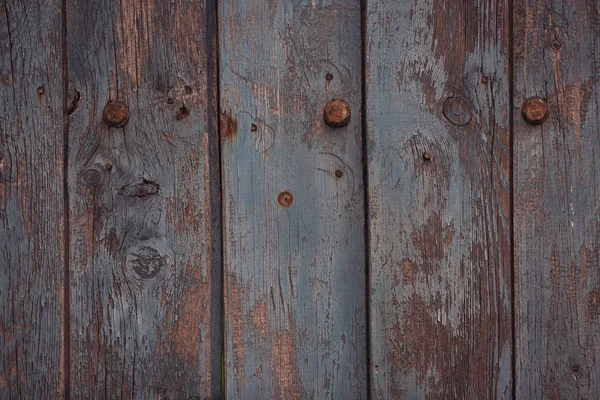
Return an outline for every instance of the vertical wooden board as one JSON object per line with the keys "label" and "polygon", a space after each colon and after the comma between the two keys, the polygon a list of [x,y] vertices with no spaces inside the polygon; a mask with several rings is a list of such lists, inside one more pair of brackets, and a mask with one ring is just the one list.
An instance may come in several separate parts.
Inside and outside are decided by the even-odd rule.
{"label": "vertical wooden board", "polygon": [[[220,282],[218,188],[217,117],[215,62],[216,58],[215,5],[210,1],[102,1],[68,0],[68,70],[72,97],[69,148],[69,174],[71,237],[72,392],[75,397],[94,398],[122,396],[142,399],[219,397],[221,368],[220,289],[214,284]],[[129,122],[122,128],[109,127],[103,120],[103,108],[108,102],[117,100],[128,104],[130,113]]]}
{"label": "vertical wooden board", "polygon": [[63,149],[64,125],[62,45],[62,9],[60,0],[44,1],[4,1],[0,6],[0,145],[0,398],[59,398],[64,396],[65,365],[63,340],[64,238],[64,210]]}
{"label": "vertical wooden board", "polygon": [[[225,0],[220,3],[221,121],[224,221],[226,393],[232,398],[366,398],[366,332],[363,174],[361,159],[361,99],[360,2],[343,0],[290,0],[275,2]],[[350,105],[352,114],[349,125],[339,128],[327,127],[323,121],[323,106],[334,98],[344,100]]]}
{"label": "vertical wooden board", "polygon": [[[600,86],[598,79],[600,71],[600,15],[597,2],[593,0],[559,1],[534,1],[515,2],[514,47],[515,86],[514,91],[515,272],[516,318],[516,398],[541,399],[596,399],[600,390],[600,271],[598,267],[600,260],[600,170],[596,166],[600,152],[599,118]],[[525,99],[534,96],[548,99],[551,114],[541,126],[528,125],[522,118],[520,108]]]}
{"label": "vertical wooden board", "polygon": [[506,0],[400,2],[389,0],[367,1],[365,28],[366,66],[366,111],[370,263],[370,313],[372,397],[378,399],[399,398],[456,399],[511,398],[511,276],[509,62],[509,14]]}

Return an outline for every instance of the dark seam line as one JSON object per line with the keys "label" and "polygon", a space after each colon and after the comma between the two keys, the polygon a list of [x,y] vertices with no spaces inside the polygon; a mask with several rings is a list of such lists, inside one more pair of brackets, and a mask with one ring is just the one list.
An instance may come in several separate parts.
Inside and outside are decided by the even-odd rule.
{"label": "dark seam line", "polygon": [[220,103],[219,60],[219,15],[218,0],[209,0],[206,4],[206,45],[208,54],[207,61],[207,84],[208,110],[207,114],[209,137],[209,169],[211,209],[211,308],[211,388],[211,398],[216,399],[224,398],[224,386],[223,373],[225,333],[224,320],[224,269],[223,265],[224,255],[224,241],[222,199],[223,184],[222,179],[222,160],[220,141],[221,128],[219,114]]}
{"label": "dark seam line", "polygon": [[63,121],[63,205],[64,234],[63,235],[64,245],[64,267],[63,288],[64,292],[63,317],[64,331],[63,335],[64,357],[64,395],[67,400],[71,398],[71,343],[70,339],[71,335],[70,306],[71,297],[70,286],[70,230],[69,184],[68,174],[69,172],[69,118],[67,102],[68,100],[68,55],[67,51],[68,47],[67,34],[67,0],[62,0],[62,8],[61,12],[62,20],[62,64],[63,94],[62,99]]}
{"label": "dark seam line", "polygon": [[361,110],[362,150],[363,177],[364,187],[364,235],[365,245],[364,249],[365,253],[365,275],[366,337],[367,378],[366,382],[367,398],[371,399],[372,377],[371,326],[371,300],[370,289],[371,285],[370,247],[369,203],[369,187],[367,137],[367,100],[366,69],[367,65],[366,61],[367,19],[367,0],[361,0],[361,42],[360,46],[361,50]]}
{"label": "dark seam line", "polygon": [[509,114],[509,131],[510,153],[509,169],[510,181],[510,219],[510,249],[511,293],[511,332],[512,350],[511,354],[512,394],[512,398],[516,399],[516,332],[516,280],[515,257],[514,199],[514,80],[514,42],[513,19],[514,15],[513,4],[513,0],[508,0],[508,16],[507,14],[509,28],[508,33],[509,37],[508,44],[509,48],[508,55]]}

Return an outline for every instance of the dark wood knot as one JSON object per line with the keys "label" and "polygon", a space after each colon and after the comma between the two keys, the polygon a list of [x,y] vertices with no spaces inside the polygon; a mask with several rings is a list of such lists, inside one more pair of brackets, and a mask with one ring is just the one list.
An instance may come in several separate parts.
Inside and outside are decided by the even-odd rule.
{"label": "dark wood knot", "polygon": [[168,268],[173,265],[173,256],[170,248],[164,239],[152,238],[154,239],[143,240],[128,250],[126,258],[126,263],[128,270],[132,271],[136,276],[142,279],[150,279],[155,277]]}
{"label": "dark wood knot", "polygon": [[92,189],[97,190],[102,187],[105,177],[105,173],[104,169],[97,165],[93,165],[85,169],[80,175],[80,181],[83,186]]}
{"label": "dark wood knot", "polygon": [[127,197],[140,198],[145,198],[151,196],[157,195],[159,192],[159,185],[155,182],[149,181],[142,178],[142,182],[132,183],[124,186],[120,188],[118,193],[123,196]]}

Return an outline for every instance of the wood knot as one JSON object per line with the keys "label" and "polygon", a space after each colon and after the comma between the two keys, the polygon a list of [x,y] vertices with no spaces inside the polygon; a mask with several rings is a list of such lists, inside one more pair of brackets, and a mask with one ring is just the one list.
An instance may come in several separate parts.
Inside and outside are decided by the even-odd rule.
{"label": "wood knot", "polygon": [[97,166],[91,166],[83,171],[80,175],[80,181],[83,186],[92,189],[97,190],[102,186],[104,179],[105,173]]}
{"label": "wood knot", "polygon": [[140,198],[144,198],[149,196],[153,196],[158,194],[160,189],[158,184],[154,182],[143,179],[142,178],[142,182],[128,184],[120,188],[118,192],[121,195],[127,197]]}
{"label": "wood knot", "polygon": [[458,126],[462,126],[466,125],[471,121],[472,117],[471,108],[468,102],[461,98],[456,96],[451,96],[446,99],[443,105],[443,113],[446,118],[454,125]]}
{"label": "wood knot", "polygon": [[128,270],[132,271],[138,277],[142,279],[150,279],[155,277],[173,264],[173,257],[172,252],[164,239],[153,238],[141,242],[129,249],[126,258],[126,263]]}
{"label": "wood knot", "polygon": [[67,100],[69,103],[67,106],[67,114],[70,115],[74,114],[78,107],[79,101],[80,101],[81,93],[75,88],[73,88],[68,90],[67,96]]}
{"label": "wood knot", "polygon": [[189,109],[184,105],[182,105],[179,109],[177,113],[176,118],[181,121],[182,120],[186,119],[190,114]]}

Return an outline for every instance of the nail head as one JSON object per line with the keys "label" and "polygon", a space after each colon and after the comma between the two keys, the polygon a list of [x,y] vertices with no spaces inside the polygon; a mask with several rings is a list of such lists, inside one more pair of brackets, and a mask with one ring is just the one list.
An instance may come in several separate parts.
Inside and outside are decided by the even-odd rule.
{"label": "nail head", "polygon": [[130,115],[128,106],[124,103],[120,101],[110,101],[104,108],[103,114],[103,118],[106,123],[110,126],[115,127],[121,127],[127,124]]}
{"label": "nail head", "polygon": [[530,124],[537,125],[543,123],[547,119],[549,112],[549,108],[547,102],[543,99],[539,97],[533,97],[526,99],[522,106],[522,115],[526,122]]}
{"label": "nail head", "polygon": [[277,199],[280,206],[284,208],[289,208],[293,203],[293,195],[288,191],[284,191],[279,194],[278,199]]}
{"label": "nail head", "polygon": [[333,100],[325,105],[323,112],[324,119],[327,125],[334,127],[341,127],[347,124],[350,119],[351,113],[350,107],[347,103],[342,100]]}

